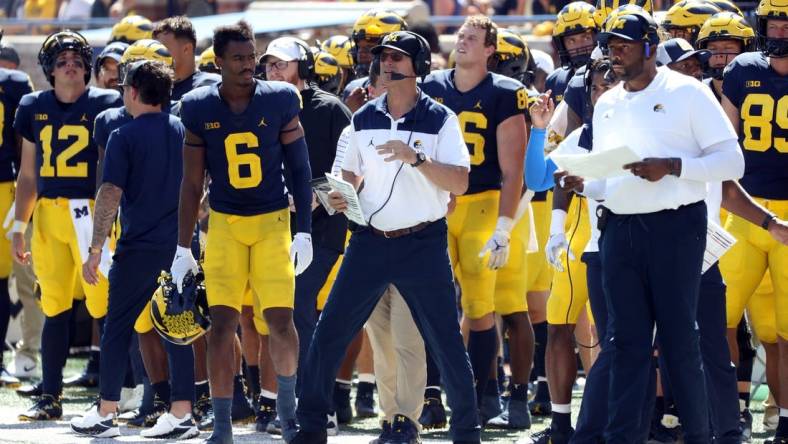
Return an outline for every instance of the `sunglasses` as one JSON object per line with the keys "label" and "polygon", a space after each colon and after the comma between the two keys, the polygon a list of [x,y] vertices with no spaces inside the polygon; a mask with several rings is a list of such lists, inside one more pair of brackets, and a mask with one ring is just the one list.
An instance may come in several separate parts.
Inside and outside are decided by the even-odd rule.
{"label": "sunglasses", "polygon": [[393,62],[399,62],[403,60],[405,56],[405,55],[399,52],[391,51],[393,52],[382,52],[380,55],[380,61],[384,63],[389,59]]}
{"label": "sunglasses", "polygon": [[280,60],[280,61],[269,63],[265,63],[265,70],[267,71],[271,71],[275,68],[276,70],[281,71],[287,68],[289,62]]}
{"label": "sunglasses", "polygon": [[85,66],[82,60],[79,59],[69,60],[62,59],[55,62],[55,67],[58,68],[62,68],[68,65],[68,63],[72,63],[78,68],[84,68]]}

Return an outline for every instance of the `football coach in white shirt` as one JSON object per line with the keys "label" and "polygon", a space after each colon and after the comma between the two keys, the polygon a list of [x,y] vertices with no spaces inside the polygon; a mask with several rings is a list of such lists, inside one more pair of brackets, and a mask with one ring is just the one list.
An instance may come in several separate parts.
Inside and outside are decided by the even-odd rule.
{"label": "football coach in white shirt", "polygon": [[[362,106],[352,117],[350,138],[342,168],[344,178],[359,189],[360,206],[368,226],[354,228],[338,275],[317,325],[306,359],[298,408],[298,418],[301,429],[293,444],[326,443],[326,415],[330,408],[334,377],[347,346],[368,318],[387,287],[392,284],[398,288],[409,308],[430,352],[436,358],[452,411],[451,434],[454,443],[480,443],[480,434],[471,366],[463,344],[457,317],[454,285],[448,252],[446,216],[450,193],[461,195],[467,190],[470,159],[456,115],[417,89],[416,78],[427,76],[430,64],[429,46],[424,39],[408,31],[390,33],[372,51],[381,67],[381,76],[388,93]],[[411,442],[417,429],[415,424],[406,419],[392,425],[391,442]],[[331,204],[338,210],[346,209],[346,202],[334,192]]]}
{"label": "football coach in white shirt", "polygon": [[605,443],[631,443],[646,424],[641,424],[639,412],[646,401],[655,325],[679,412],[686,443],[711,443],[707,397],[700,353],[696,317],[707,224],[706,183],[737,179],[743,175],[744,163],[734,130],[710,90],[695,79],[664,68],[657,69],[655,53],[659,42],[656,23],[646,12],[634,12],[616,18],[607,32],[600,34],[600,44],[608,52],[615,74],[624,81],[600,97],[594,111],[594,149],[602,151],[627,145],[644,160],[623,166],[630,172],[622,176],[584,184],[576,177],[563,178],[566,186],[602,202],[599,225],[601,230],[600,247],[603,285],[608,302],[613,356],[609,397],[609,417],[605,435]]}

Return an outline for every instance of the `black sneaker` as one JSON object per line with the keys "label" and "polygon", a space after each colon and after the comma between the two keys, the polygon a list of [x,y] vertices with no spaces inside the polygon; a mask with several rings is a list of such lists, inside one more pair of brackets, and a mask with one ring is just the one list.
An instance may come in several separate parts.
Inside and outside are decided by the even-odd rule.
{"label": "black sneaker", "polygon": [[255,422],[255,412],[251,404],[248,399],[244,397],[242,401],[238,402],[233,401],[231,414],[232,424],[250,424]]}
{"label": "black sneaker", "polygon": [[168,412],[169,408],[167,404],[156,397],[154,400],[154,404],[152,410],[145,412],[140,410],[138,414],[127,422],[127,426],[133,428],[149,428],[154,426],[158,420],[159,417]]}
{"label": "black sneaker", "polygon": [[549,427],[530,436],[531,443],[536,444],[568,444],[574,432],[574,429],[570,429],[569,433],[560,433]]}
{"label": "black sneaker", "polygon": [[419,422],[425,430],[438,429],[442,429],[446,427],[447,422],[445,409],[440,399],[432,398],[427,398],[424,402],[424,406],[421,414],[419,418]]}
{"label": "black sneaker", "polygon": [[356,418],[372,418],[378,416],[375,406],[374,393],[374,384],[365,382],[360,382],[357,388],[355,403]]}
{"label": "black sneaker", "polygon": [[260,407],[256,414],[255,428],[257,432],[266,433],[270,424],[276,419],[277,413],[275,409],[270,406],[264,404],[260,404]]}
{"label": "black sneaker", "polygon": [[378,437],[368,443],[371,444],[385,444],[389,438],[391,434],[392,430],[391,424],[388,420],[383,420],[381,424],[382,431]]}
{"label": "black sneaker", "polygon": [[198,430],[203,431],[212,431],[214,426],[214,415],[211,409],[202,419],[198,424]]}
{"label": "black sneaker", "polygon": [[43,382],[39,382],[35,384],[30,384],[24,385],[16,389],[17,395],[28,397],[39,397],[43,395]]}
{"label": "black sneaker", "polygon": [[62,416],[63,412],[60,398],[47,394],[46,394],[41,396],[39,400],[25,412],[19,415],[18,418],[21,421],[59,420]]}
{"label": "black sneaker", "polygon": [[210,395],[207,393],[203,393],[195,402],[192,409],[192,415],[196,423],[200,423],[210,412],[212,408],[212,405]]}
{"label": "black sneaker", "polygon": [[550,401],[541,401],[533,400],[528,403],[530,414],[531,416],[540,417],[544,417],[552,415],[552,407]]}
{"label": "black sneaker", "polygon": [[325,431],[309,432],[301,430],[297,433],[293,439],[289,444],[327,444],[327,435]]}
{"label": "black sneaker", "polygon": [[392,424],[392,429],[389,437],[385,440],[384,444],[416,444],[421,443],[417,427],[406,417],[398,414],[394,416]]}
{"label": "black sneaker", "polygon": [[88,373],[86,372],[79,375],[67,378],[63,380],[63,386],[68,387],[73,387],[94,388],[98,386],[98,382],[99,376],[97,373]]}
{"label": "black sneaker", "polygon": [[335,383],[333,397],[333,409],[336,413],[339,424],[347,424],[352,421],[353,413],[350,401],[350,386],[343,383]]}

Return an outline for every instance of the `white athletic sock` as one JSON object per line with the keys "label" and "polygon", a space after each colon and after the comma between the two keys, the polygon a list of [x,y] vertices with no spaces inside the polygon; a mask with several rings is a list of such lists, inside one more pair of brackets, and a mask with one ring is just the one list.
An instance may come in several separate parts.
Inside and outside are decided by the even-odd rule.
{"label": "white athletic sock", "polygon": [[552,410],[553,412],[560,413],[570,414],[571,412],[571,404],[562,404],[552,403],[551,401]]}

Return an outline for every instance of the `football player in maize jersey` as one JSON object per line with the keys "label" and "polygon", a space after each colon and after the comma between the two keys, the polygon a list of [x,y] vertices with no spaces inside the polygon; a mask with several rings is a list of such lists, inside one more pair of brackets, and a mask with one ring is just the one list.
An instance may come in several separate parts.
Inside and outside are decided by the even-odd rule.
{"label": "football player in maize jersey", "polygon": [[217,84],[222,79],[219,75],[197,70],[195,58],[196,34],[191,22],[186,16],[177,16],[168,18],[157,23],[153,31],[153,38],[163,43],[172,55],[174,61],[175,75],[175,82],[173,86],[172,101],[179,101],[183,95],[199,87]]}
{"label": "football player in maize jersey", "polygon": [[[231,417],[233,362],[226,357],[233,352],[240,311],[247,284],[251,286],[270,331],[270,352],[277,375],[278,390],[277,407],[285,439],[289,441],[295,433],[295,392],[298,340],[293,323],[294,277],[311,263],[311,193],[308,153],[299,121],[300,96],[293,86],[278,82],[263,82],[253,78],[256,61],[254,36],[248,24],[240,23],[216,29],[213,41],[217,64],[222,71],[222,83],[186,94],[182,99],[181,116],[187,131],[184,153],[184,177],[180,199],[179,246],[170,272],[180,289],[186,274],[197,272],[198,267],[189,248],[196,221],[206,171],[212,179],[209,190],[211,211],[204,266],[205,282],[213,329],[208,342],[209,370],[214,417],[212,443],[232,442]],[[293,178],[292,192],[296,208],[297,232],[291,244],[288,203],[283,176],[283,162],[287,163]]]}
{"label": "football player in maize jersey", "polygon": [[461,287],[463,313],[469,324],[468,349],[476,383],[477,398],[485,421],[500,414],[500,399],[497,392],[485,397],[486,383],[498,351],[494,315],[497,306],[517,307],[513,312],[524,310],[521,303],[522,295],[509,294],[516,301],[495,301],[496,270],[507,264],[510,239],[523,185],[522,168],[526,138],[526,130],[523,112],[528,106],[528,92],[520,82],[488,71],[488,61],[494,56],[497,43],[497,26],[485,16],[470,16],[457,32],[456,69],[433,72],[421,84],[422,90],[457,114],[471,157],[471,168],[468,193],[457,197],[456,209],[448,216],[450,256]]}
{"label": "football player in maize jersey", "polygon": [[672,38],[682,38],[688,41],[694,48],[700,30],[705,21],[713,15],[723,10],[710,1],[694,0],[683,0],[670,7],[660,25]]}
{"label": "football player in maize jersey", "polygon": [[[15,183],[18,164],[17,158],[20,148],[21,140],[19,136],[14,130],[13,121],[16,110],[22,97],[32,91],[32,84],[30,78],[26,73],[16,70],[0,68],[0,122],[2,126],[0,130],[0,214],[8,214],[14,204]],[[5,338],[10,318],[11,303],[8,291],[8,278],[12,270],[13,260],[11,254],[1,254],[0,259],[0,338]],[[18,384],[19,380],[8,374],[0,359],[0,385],[13,384]],[[0,251],[6,252],[10,250],[10,241],[3,235],[0,241]]]}
{"label": "football player in maize jersey", "polygon": [[130,45],[139,40],[152,38],[153,24],[150,20],[142,16],[136,15],[128,15],[122,19],[112,27],[110,38],[108,43],[118,42],[122,42]]}
{"label": "football player in maize jersey", "polygon": [[[525,297],[527,290],[527,264],[526,255],[531,237],[531,222],[528,216],[530,202],[533,192],[529,193],[523,188],[523,195],[518,206],[510,241],[510,257],[506,264],[497,271],[495,293],[495,312],[502,316],[504,324],[504,333],[508,333],[510,356],[511,380],[508,388],[510,399],[505,411],[490,420],[488,424],[493,427],[517,429],[526,429],[531,425],[528,407],[527,389],[533,358],[534,339],[530,320],[528,303]],[[517,34],[507,29],[499,29],[493,69],[495,73],[520,81],[526,86],[534,74],[526,70],[531,56],[527,43]],[[497,386],[497,365],[486,382],[492,393],[492,385]],[[538,97],[538,93],[531,89],[527,91],[529,104]],[[527,111],[524,111],[526,122],[530,120]]]}
{"label": "football player in maize jersey", "polygon": [[[785,93],[788,88],[788,4],[775,0],[762,0],[756,11],[756,37],[759,51],[741,54],[724,70],[722,106],[738,132],[745,159],[745,172],[740,182],[747,192],[777,217],[784,219],[788,216],[788,164],[788,97]],[[762,230],[747,224],[744,219],[729,214],[725,228],[739,240],[725,256],[721,264],[728,286],[728,302],[729,328],[732,314],[741,315],[748,300],[758,287],[766,270],[770,272],[776,295],[776,319],[780,359],[779,380],[784,382],[788,374],[788,312],[786,303],[788,292],[788,246],[782,245],[769,235],[779,224],[773,217],[766,217],[762,224]],[[775,397],[781,410],[774,443],[788,443],[788,384],[781,383]]]}
{"label": "football player in maize jersey", "polygon": [[350,52],[354,66],[355,79],[347,83],[342,94],[342,99],[353,113],[364,104],[366,100],[365,90],[368,79],[369,66],[372,61],[372,55],[370,51],[385,36],[392,32],[406,30],[408,26],[404,19],[392,11],[372,9],[366,12],[359,17],[354,24],[351,34],[352,46]]}
{"label": "football player in maize jersey", "polygon": [[16,194],[15,220],[13,227],[13,254],[18,262],[27,263],[32,255],[25,246],[24,231],[35,207],[32,253],[35,271],[41,290],[41,305],[46,317],[42,334],[43,396],[19,419],[26,420],[55,419],[61,417],[62,369],[67,356],[72,303],[76,286],[79,282],[85,293],[87,310],[94,319],[103,317],[107,309],[107,279],[102,275],[98,285],[87,285],[80,272],[81,264],[88,254],[89,238],[92,227],[91,210],[96,190],[97,148],[91,137],[95,117],[103,110],[122,105],[121,98],[117,91],[99,89],[87,86],[91,76],[92,49],[82,35],[72,31],[64,31],[50,35],[44,42],[39,53],[39,62],[53,89],[31,93],[23,97],[17,110],[14,127],[23,136],[21,163]]}

